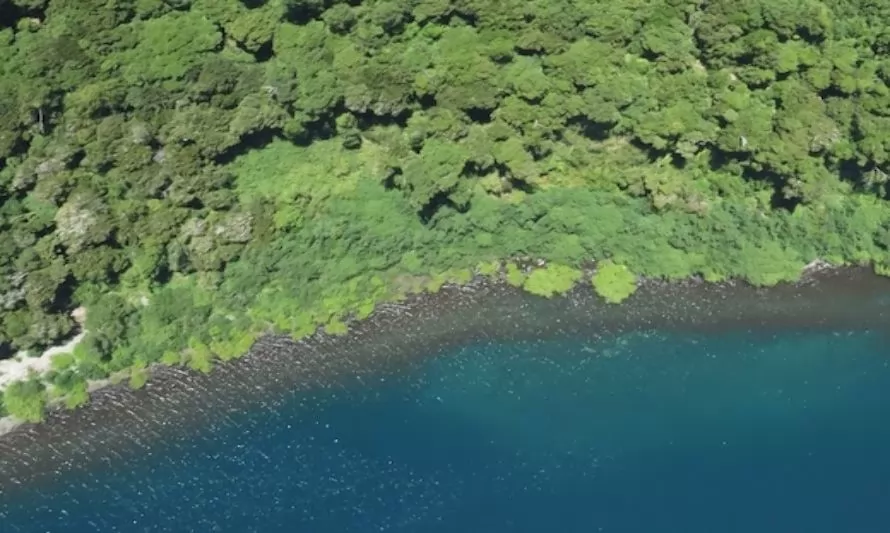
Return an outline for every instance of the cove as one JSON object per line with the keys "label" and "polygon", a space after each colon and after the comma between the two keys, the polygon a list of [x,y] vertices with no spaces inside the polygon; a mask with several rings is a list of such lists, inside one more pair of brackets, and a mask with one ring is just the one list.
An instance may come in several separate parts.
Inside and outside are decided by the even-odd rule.
{"label": "cove", "polygon": [[890,290],[886,281],[860,273],[834,274],[811,284],[758,291],[745,287],[649,287],[625,306],[607,307],[580,291],[564,299],[544,300],[503,288],[452,289],[358,326],[350,337],[295,343],[267,338],[250,355],[205,377],[172,371],[143,391],[105,390],[88,410],[56,414],[48,424],[27,428],[0,439],[0,523],[11,532],[100,531],[340,532],[345,531],[446,532],[470,531],[741,532],[877,532],[890,523],[890,424],[890,369],[886,345]]}

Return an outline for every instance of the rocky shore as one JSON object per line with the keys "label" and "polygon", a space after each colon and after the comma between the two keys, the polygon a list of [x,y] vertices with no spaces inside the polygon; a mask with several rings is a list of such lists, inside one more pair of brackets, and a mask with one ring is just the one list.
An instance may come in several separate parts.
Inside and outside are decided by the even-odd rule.
{"label": "rocky shore", "polygon": [[128,449],[143,449],[147,440],[183,438],[202,427],[212,427],[252,413],[300,391],[345,386],[350,382],[385,378],[388,373],[412,367],[420,356],[475,342],[516,341],[565,336],[589,337],[593,340],[630,331],[660,329],[716,332],[735,329],[773,331],[792,329],[880,330],[890,323],[890,281],[860,269],[818,271],[808,276],[807,282],[761,290],[740,284],[643,284],[635,295],[621,306],[607,305],[588,287],[578,287],[564,297],[547,299],[530,295],[503,283],[478,280],[467,286],[447,286],[435,294],[418,295],[400,304],[383,305],[368,319],[352,324],[346,336],[317,335],[297,341],[281,336],[262,337],[244,358],[219,366],[207,375],[172,367],[158,367],[145,389],[132,390],[125,386],[109,386],[94,392],[91,404],[77,411],[53,411],[44,424],[18,426],[0,437],[0,491],[8,484],[30,483],[125,454]]}

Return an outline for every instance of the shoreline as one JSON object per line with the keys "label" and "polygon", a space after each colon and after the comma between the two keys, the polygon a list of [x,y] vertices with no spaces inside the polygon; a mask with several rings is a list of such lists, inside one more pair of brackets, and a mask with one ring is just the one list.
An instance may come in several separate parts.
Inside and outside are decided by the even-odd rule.
{"label": "shoreline", "polygon": [[[79,332],[62,344],[48,347],[38,356],[29,356],[24,350],[7,359],[0,359],[0,393],[15,381],[27,380],[33,373],[42,378],[52,367],[52,360],[56,355],[71,354],[88,333],[83,327],[87,310],[81,307],[72,312],[72,317],[78,324]],[[850,267],[837,267],[818,258],[806,265],[801,272],[801,283],[806,283],[808,278],[820,273],[845,270]],[[640,277],[638,283],[638,287],[654,283],[660,285],[666,283],[681,286],[688,284],[696,285],[707,282],[695,277],[684,281],[672,281],[652,280]],[[0,435],[8,432],[4,428],[11,424],[17,425],[26,422],[9,420],[13,417],[0,417]],[[91,393],[108,384],[109,379],[91,381],[88,386]],[[536,267],[544,266],[546,261],[526,259],[526,273]],[[596,269],[586,268],[581,271],[588,278]],[[735,284],[734,280],[714,284],[716,285]]]}
{"label": "shoreline", "polygon": [[73,352],[77,346],[87,334],[84,325],[86,318],[86,309],[81,306],[71,312],[71,317],[78,326],[78,333],[61,344],[48,347],[38,356],[30,357],[26,351],[21,351],[8,359],[0,360],[0,393],[12,383],[29,377],[33,371],[42,376],[52,368],[52,359],[58,355],[68,354]]}
{"label": "shoreline", "polygon": [[[71,354],[86,336],[88,332],[84,327],[86,316],[86,309],[80,306],[70,314],[78,325],[79,332],[62,344],[51,346],[46,349],[38,356],[29,356],[26,351],[19,352],[11,358],[0,361],[0,394],[15,382],[28,380],[33,376],[43,380],[52,369],[55,356]],[[26,422],[10,416],[0,417],[0,437]],[[89,393],[98,390],[107,384],[107,380],[97,380],[89,385]]]}
{"label": "shoreline", "polygon": [[[740,286],[755,291],[772,290],[783,285],[794,287],[819,283],[821,278],[852,273],[868,276],[881,277],[865,267],[853,267],[837,266],[817,258],[804,266],[799,281],[792,283],[784,283],[771,287],[755,287],[742,280],[731,279],[719,282],[709,282],[697,276],[681,280],[666,280],[638,277],[636,293],[646,289],[685,289],[706,286],[721,289]],[[72,316],[79,326],[79,332],[63,344],[49,347],[39,356],[29,357],[26,352],[20,352],[12,358],[0,361],[0,394],[13,382],[25,380],[32,375],[42,380],[52,368],[52,361],[56,356],[72,353],[88,332],[84,328],[86,309],[82,307],[72,312]],[[462,292],[471,291],[480,286],[498,285],[526,293],[525,288],[508,285],[504,275],[488,276],[477,274],[467,283],[446,283],[442,289]],[[423,306],[421,300],[435,296],[437,292],[423,291],[408,295],[408,301],[383,302],[378,306],[385,309],[408,310],[412,307]],[[35,424],[9,415],[0,418],[0,438],[20,427]],[[90,395],[109,387],[121,386],[120,382],[110,376],[102,379],[87,380],[87,390]],[[525,276],[534,270],[548,266],[548,261],[525,257],[517,260]],[[164,371],[167,365],[156,363],[146,369],[149,382]],[[586,289],[593,292],[584,282],[578,282],[566,293],[558,294],[556,298],[570,297],[571,293]],[[48,405],[47,418],[37,424],[46,423],[50,414],[62,410],[59,404],[60,400],[54,400]],[[376,310],[369,318],[347,320],[350,336],[355,326],[373,319]],[[581,268],[582,279],[589,279],[596,270],[596,265],[590,264]],[[315,333],[297,340],[298,342],[319,337],[328,337],[323,326],[319,326]],[[292,340],[288,335],[267,333],[259,337],[280,337]],[[228,364],[233,361],[217,361],[213,365]],[[77,408],[88,408],[93,398],[86,405]],[[123,371],[125,378],[129,371]],[[501,263],[502,271],[506,263]]]}
{"label": "shoreline", "polygon": [[20,352],[10,359],[0,360],[0,392],[16,381],[28,379],[32,372],[42,375],[51,370],[52,366],[52,360],[58,355],[70,354],[88,333],[84,329],[63,344],[49,347],[38,356],[30,356],[24,352]]}
{"label": "shoreline", "polygon": [[482,342],[523,341],[573,336],[595,339],[637,331],[654,330],[713,332],[756,329],[762,331],[821,329],[855,330],[884,328],[890,319],[890,281],[859,268],[816,272],[804,282],[760,289],[745,285],[690,282],[678,284],[642,284],[637,293],[620,306],[605,304],[588,286],[577,287],[563,297],[548,299],[537,297],[503,283],[478,278],[466,286],[447,286],[437,293],[414,295],[405,302],[384,304],[367,319],[350,324],[349,334],[335,337],[321,332],[297,341],[285,336],[268,335],[260,338],[244,357],[216,366],[209,375],[174,367],[154,367],[152,379],[142,389],[134,390],[121,383],[96,390],[90,403],[75,411],[52,410],[44,423],[20,425],[0,437],[0,492],[7,485],[28,484],[125,455],[129,449],[145,449],[146,443],[184,438],[201,428],[224,426],[295,394],[368,382],[409,368],[428,357],[456,347]]}

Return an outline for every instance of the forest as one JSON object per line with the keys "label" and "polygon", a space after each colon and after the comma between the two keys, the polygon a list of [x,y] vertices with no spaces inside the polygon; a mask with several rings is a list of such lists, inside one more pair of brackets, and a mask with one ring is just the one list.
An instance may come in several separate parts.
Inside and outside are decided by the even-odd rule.
{"label": "forest", "polygon": [[[34,355],[78,331],[72,312],[85,307],[87,337],[71,355],[55,358],[51,373],[6,388],[0,411],[38,421],[48,403],[60,400],[72,408],[88,400],[87,381],[116,376],[139,388],[153,363],[184,365],[205,373],[217,362],[240,356],[264,332],[308,335],[320,327],[336,335],[386,301],[482,275],[496,275],[541,296],[553,296],[585,282],[611,303],[632,296],[637,278],[742,280],[761,287],[798,279],[803,266],[817,258],[836,265],[868,265],[890,274],[890,2],[877,0],[0,0],[0,349],[0,359],[24,350]],[[543,258],[548,267],[528,272],[514,261]],[[582,265],[598,265],[593,279],[582,279]]]}

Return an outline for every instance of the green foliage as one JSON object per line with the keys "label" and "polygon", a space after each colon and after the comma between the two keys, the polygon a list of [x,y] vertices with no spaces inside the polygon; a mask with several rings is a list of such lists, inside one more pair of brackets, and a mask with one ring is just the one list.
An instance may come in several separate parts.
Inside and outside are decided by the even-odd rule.
{"label": "green foliage", "polygon": [[355,319],[362,320],[368,318],[374,311],[376,307],[376,302],[369,300],[359,305],[355,312]]}
{"label": "green foliage", "polygon": [[497,276],[500,271],[501,264],[497,261],[491,261],[489,262],[482,262],[477,265],[476,270],[480,275],[488,277],[492,277]]}
{"label": "green foliage", "polygon": [[610,261],[606,261],[599,264],[597,270],[592,279],[592,283],[596,293],[606,300],[609,303],[619,304],[633,294],[637,290],[636,277],[623,265],[617,264]]}
{"label": "green foliage", "polygon": [[228,361],[240,357],[248,352],[255,342],[257,337],[254,333],[247,331],[241,331],[233,330],[226,339],[211,343],[210,348],[213,353],[223,361]]}
{"label": "green foliage", "polygon": [[86,382],[81,380],[74,384],[64,397],[64,406],[69,409],[74,409],[83,405],[89,402],[90,396],[89,398],[88,386]]}
{"label": "green foliage", "polygon": [[165,351],[160,359],[161,363],[168,366],[177,366],[185,364],[185,359],[184,355],[178,352],[172,351]]}
{"label": "green foliage", "polygon": [[425,287],[426,291],[433,293],[437,293],[448,281],[448,276],[444,273],[433,275],[427,283]]}
{"label": "green foliage", "polygon": [[522,270],[514,263],[511,262],[506,264],[506,281],[511,285],[515,287],[522,287],[525,282],[526,277]]}
{"label": "green foliage", "polygon": [[799,260],[794,252],[783,249],[775,243],[767,243],[762,247],[743,247],[742,273],[749,282],[757,286],[771,286],[784,281],[797,281],[800,277],[804,263]]}
{"label": "green foliage", "polygon": [[192,338],[190,342],[190,347],[187,354],[187,365],[190,369],[204,373],[209,373],[212,369],[212,361],[213,355],[208,346]]}
{"label": "green foliage", "polygon": [[148,379],[148,374],[147,370],[143,364],[136,364],[131,368],[128,383],[130,388],[137,390],[145,386]]}
{"label": "green foliage", "polygon": [[5,409],[11,416],[27,422],[38,422],[43,420],[44,414],[48,399],[46,388],[38,379],[31,379],[24,381],[19,381],[9,384],[4,391],[3,400]]}
{"label": "green foliage", "polygon": [[51,368],[55,371],[63,371],[72,367],[76,365],[75,357],[73,353],[60,353],[52,357],[51,362]]}
{"label": "green foliage", "polygon": [[[195,12],[182,12],[174,11],[159,18],[136,22],[119,27],[121,37],[132,42],[131,46],[118,50],[107,56],[102,65],[102,70],[116,74],[129,83],[144,83],[162,80],[182,78],[192,66],[201,64],[203,55],[214,51],[221,43],[223,37],[213,22],[207,18]],[[182,28],[190,28],[186,33]]]}
{"label": "green foliage", "polygon": [[331,335],[339,336],[348,333],[348,328],[347,324],[340,320],[336,319],[333,319],[325,325],[325,332]]}
{"label": "green foliage", "polygon": [[552,264],[542,268],[536,269],[532,271],[523,284],[524,289],[533,294],[546,297],[550,297],[568,292],[580,279],[582,274],[580,271],[564,265]]}
{"label": "green foliage", "polygon": [[472,270],[467,268],[461,269],[456,269],[449,272],[449,279],[455,283],[463,285],[469,283],[473,278],[473,274]]}
{"label": "green foliage", "polygon": [[[502,272],[495,259],[539,257],[554,266],[526,275],[516,263],[504,265],[506,282],[542,295],[558,295],[578,280],[574,265],[614,258],[593,281],[597,291],[616,301],[631,289],[630,274],[671,280],[699,274],[711,282],[738,277],[760,287],[797,279],[802,266],[818,257],[842,264],[873,264],[880,273],[890,265],[890,84],[888,3],[838,0],[718,1],[562,0],[527,2],[365,0],[361,2],[200,0],[186,1],[20,0],[22,19],[0,22],[0,338],[4,351],[38,351],[75,333],[71,310],[86,305],[88,336],[73,354],[54,362],[52,389],[80,402],[80,381],[128,374],[139,384],[141,369],[159,361],[209,371],[215,359],[229,360],[246,352],[259,335],[272,330],[304,337],[320,328],[341,333],[345,317],[367,318],[378,303]],[[4,402],[31,416],[47,394],[17,390]]]}

